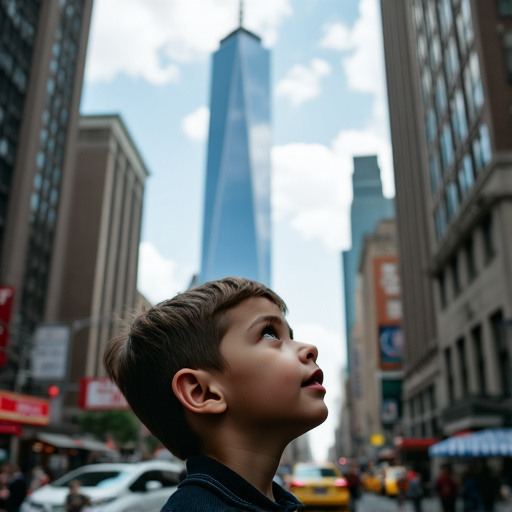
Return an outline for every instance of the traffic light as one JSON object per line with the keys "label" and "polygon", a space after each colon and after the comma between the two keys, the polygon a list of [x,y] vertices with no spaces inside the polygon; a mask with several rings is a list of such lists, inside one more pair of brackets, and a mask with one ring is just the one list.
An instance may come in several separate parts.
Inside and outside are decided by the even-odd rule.
{"label": "traffic light", "polygon": [[60,392],[60,390],[59,386],[55,385],[50,385],[48,388],[47,392],[49,397],[51,398],[55,398],[59,396]]}

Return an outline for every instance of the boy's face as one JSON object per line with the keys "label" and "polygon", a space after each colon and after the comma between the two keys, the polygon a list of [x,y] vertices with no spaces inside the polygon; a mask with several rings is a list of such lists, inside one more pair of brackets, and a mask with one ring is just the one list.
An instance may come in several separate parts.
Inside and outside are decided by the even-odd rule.
{"label": "boy's face", "polygon": [[254,297],[244,301],[228,312],[230,326],[220,345],[220,352],[227,364],[227,369],[218,375],[227,403],[227,413],[245,428],[282,428],[283,433],[295,437],[322,423],[326,419],[328,412],[323,399],[326,392],[322,385],[323,375],[316,363],[317,349],[312,345],[293,341],[291,330],[278,306],[264,297]]}

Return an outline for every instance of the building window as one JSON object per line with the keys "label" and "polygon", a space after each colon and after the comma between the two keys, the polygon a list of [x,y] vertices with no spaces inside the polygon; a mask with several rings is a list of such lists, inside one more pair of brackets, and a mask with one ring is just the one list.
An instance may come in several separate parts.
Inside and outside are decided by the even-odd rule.
{"label": "building window", "polygon": [[495,251],[494,245],[493,228],[492,215],[490,213],[486,215],[481,224],[482,236],[483,240],[484,258],[485,263],[487,263],[493,258]]}
{"label": "building window", "polygon": [[512,16],[512,0],[497,0],[498,4],[498,14],[501,16]]}
{"label": "building window", "polygon": [[429,108],[427,112],[426,119],[426,129],[427,141],[429,145],[437,138],[437,124],[436,117],[432,108]]}
{"label": "building window", "polygon": [[460,371],[461,379],[462,392],[462,396],[466,396],[469,392],[468,383],[468,376],[466,356],[466,352],[465,339],[461,337],[456,343],[458,355]]}
{"label": "building window", "polygon": [[433,71],[436,71],[439,66],[441,62],[441,41],[437,33],[433,38],[430,48],[430,66]]}
{"label": "building window", "polygon": [[499,375],[501,383],[502,394],[506,396],[512,396],[512,371],[510,355],[507,345],[507,323],[504,321],[502,312],[500,310],[490,318],[492,330],[495,351],[498,365]]}
{"label": "building window", "polygon": [[473,237],[470,235],[466,240],[464,244],[464,251],[466,262],[468,282],[471,282],[475,278],[476,274],[476,268],[474,256],[474,250]]}
{"label": "building window", "polygon": [[472,329],[471,334],[473,344],[474,354],[476,362],[476,368],[477,382],[479,389],[479,394],[486,395],[486,382],[485,361],[482,343],[482,335],[481,326],[479,325]]}
{"label": "building window", "polygon": [[422,88],[423,100],[424,104],[428,104],[430,96],[432,89],[432,82],[430,69],[426,67],[423,71],[422,76]]}
{"label": "building window", "polygon": [[452,35],[449,39],[448,44],[445,50],[445,68],[448,81],[449,85],[453,83],[457,77],[459,72],[460,66],[457,47],[456,44],[455,39]]}
{"label": "building window", "polygon": [[441,0],[438,6],[439,18],[443,37],[446,37],[450,30],[453,22],[450,0]]}
{"label": "building window", "polygon": [[431,37],[436,32],[437,28],[437,22],[436,17],[435,6],[433,2],[427,2],[427,9],[426,24],[425,24],[427,31],[428,36]]}
{"label": "building window", "polygon": [[441,155],[443,167],[445,169],[450,166],[453,160],[454,153],[452,136],[449,124],[446,123],[443,128],[441,135]]}
{"label": "building window", "polygon": [[466,115],[463,94],[461,90],[457,88],[454,94],[451,102],[452,120],[452,124],[456,140],[459,144],[466,139],[468,131]]}
{"label": "building window", "polygon": [[446,230],[446,226],[447,222],[446,217],[446,212],[445,208],[444,201],[440,201],[435,211],[435,218],[436,234],[438,241],[443,237]]}
{"label": "building window", "polygon": [[458,262],[457,255],[450,260],[450,267],[452,279],[453,290],[453,294],[455,297],[459,294],[461,290],[459,272]]}
{"label": "building window", "polygon": [[462,53],[465,54],[469,49],[473,41],[474,37],[474,32],[471,13],[470,0],[462,0],[461,10],[457,17],[456,23],[457,27],[457,31],[459,43]]}
{"label": "building window", "polygon": [[458,191],[457,186],[455,182],[452,182],[447,185],[446,190],[446,199],[448,220],[451,221],[455,217],[458,212],[460,203]]}
{"label": "building window", "polygon": [[427,46],[426,39],[424,34],[419,34],[417,44],[418,57],[420,64],[422,64],[426,56],[427,52]]}
{"label": "building window", "polygon": [[441,180],[441,169],[438,152],[436,150],[430,159],[429,164],[430,177],[431,191],[433,197],[435,196],[439,187]]}
{"label": "building window", "polygon": [[475,162],[476,170],[478,172],[485,168],[492,160],[492,152],[489,134],[487,126],[485,124],[480,127],[478,135],[473,141],[472,145]]}
{"label": "building window", "polygon": [[504,39],[505,61],[506,71],[508,83],[511,84],[512,82],[512,33],[507,33],[509,34],[505,34]]}
{"label": "building window", "polygon": [[447,100],[446,83],[443,75],[441,73],[438,77],[436,82],[435,93],[436,106],[439,118],[442,118],[445,112],[447,105]]}
{"label": "building window", "polygon": [[458,173],[458,181],[462,199],[467,195],[472,188],[474,184],[474,175],[473,166],[471,158],[468,154],[465,154],[463,158],[461,166]]}
{"label": "building window", "polygon": [[447,303],[446,287],[445,280],[445,275],[443,270],[439,275],[438,278],[439,292],[441,308],[443,309],[446,307]]}
{"label": "building window", "polygon": [[451,355],[451,351],[450,347],[445,349],[445,358],[446,374],[447,384],[449,403],[453,403],[454,399],[454,383],[452,363]]}

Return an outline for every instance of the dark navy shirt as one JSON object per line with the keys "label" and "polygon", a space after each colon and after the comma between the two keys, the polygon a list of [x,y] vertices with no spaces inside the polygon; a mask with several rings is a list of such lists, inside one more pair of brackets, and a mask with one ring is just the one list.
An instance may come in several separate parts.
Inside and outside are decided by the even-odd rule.
{"label": "dark navy shirt", "polygon": [[171,495],[161,512],[215,512],[238,511],[255,511],[262,512],[285,511],[289,512],[298,510],[301,504],[296,497],[274,482],[273,491],[275,502],[271,500],[231,469],[215,460],[204,456],[192,456],[187,461],[187,476],[179,486],[177,491]]}

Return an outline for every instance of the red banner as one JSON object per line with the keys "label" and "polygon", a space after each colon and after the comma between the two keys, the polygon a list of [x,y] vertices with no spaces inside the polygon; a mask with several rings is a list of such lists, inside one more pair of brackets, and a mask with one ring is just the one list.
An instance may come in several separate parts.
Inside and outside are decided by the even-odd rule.
{"label": "red banner", "polygon": [[9,342],[9,326],[11,319],[12,309],[14,294],[14,288],[9,286],[1,286],[0,289],[0,366],[5,366],[7,363],[7,353]]}
{"label": "red banner", "polygon": [[117,386],[107,378],[83,378],[81,380],[79,402],[79,407],[90,410],[105,410],[128,409],[128,403]]}
{"label": "red banner", "polygon": [[46,399],[4,391],[0,391],[0,420],[8,421],[16,423],[47,426],[49,422],[49,401]]}

